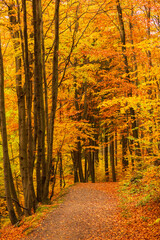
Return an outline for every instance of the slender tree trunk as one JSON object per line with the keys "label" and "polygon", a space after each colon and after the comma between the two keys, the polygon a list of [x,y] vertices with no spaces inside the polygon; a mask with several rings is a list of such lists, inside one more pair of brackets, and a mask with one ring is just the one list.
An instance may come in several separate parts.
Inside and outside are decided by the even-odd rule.
{"label": "slender tree trunk", "polygon": [[[45,119],[43,120],[45,124],[44,123],[44,127],[47,133],[47,137],[46,139],[48,143],[49,141],[49,128],[48,123],[49,125],[48,114],[48,91],[46,75],[45,60],[45,45],[44,41],[43,24],[43,20],[42,9],[41,11],[42,18],[41,21],[41,25],[42,41],[42,71],[44,87],[44,95],[45,103],[44,110],[45,114],[44,115]],[[43,191],[46,178],[46,167],[45,154],[44,156],[44,160],[42,162],[42,194],[43,196]],[[45,130],[44,132],[44,141],[45,139]]]}
{"label": "slender tree trunk", "polygon": [[109,171],[108,156],[108,132],[106,131],[108,131],[106,127],[105,132],[105,157],[104,155],[105,159],[105,172],[106,180],[108,183],[109,179]]}
{"label": "slender tree trunk", "polygon": [[57,152],[57,160],[55,165],[55,160],[54,158],[54,163],[51,164],[53,164],[52,167],[52,171],[53,169],[52,174],[52,182],[53,182],[51,195],[50,196],[50,201],[54,194],[54,192],[56,181],[57,170],[60,158],[60,152]]}
{"label": "slender tree trunk", "polygon": [[132,20],[134,13],[133,7],[131,2],[131,19],[129,19],[129,24],[130,34],[130,38],[131,40],[130,41],[132,45],[132,52],[133,50],[132,57],[132,65],[133,63],[132,72],[134,73],[136,86],[140,85],[139,84],[138,75],[137,71],[138,69],[137,63],[135,50],[133,36],[133,27]]}
{"label": "slender tree trunk", "polygon": [[[95,182],[95,166],[94,155],[91,148],[90,150],[89,148],[88,158],[88,162],[89,176],[91,176],[91,180],[94,184]],[[93,145],[92,142],[92,140],[90,140],[90,146]]]}
{"label": "slender tree trunk", "polygon": [[46,179],[44,187],[43,198],[44,200],[48,198],[49,188],[50,172],[52,159],[53,141],[54,128],[56,109],[57,105],[58,87],[58,59],[59,41],[59,14],[60,0],[55,0],[55,41],[53,59],[53,68],[52,87],[52,107],[50,116],[49,131],[48,153],[47,166]]}
{"label": "slender tree trunk", "polygon": [[62,157],[62,153],[60,150],[59,155],[59,166],[60,180],[60,187],[62,190],[62,186],[63,174],[63,164]]}
{"label": "slender tree trunk", "polygon": [[[149,0],[147,1],[147,5],[145,5],[146,14],[147,18],[147,36],[148,40],[150,39],[151,35],[151,1]],[[148,155],[152,156],[153,154],[153,128],[150,124],[149,128],[149,132],[150,140],[149,139],[150,143],[148,148],[147,146],[147,151]],[[152,57],[151,52],[149,49],[147,52],[148,60],[149,73],[151,69],[153,65],[152,62]],[[151,100],[152,98],[153,92],[151,88],[147,91],[148,94],[148,96]],[[153,112],[153,110],[152,106],[149,111],[148,111],[151,116]],[[151,81],[152,80],[150,74],[149,74],[148,81]]]}
{"label": "slender tree trunk", "polygon": [[115,166],[114,151],[114,137],[112,132],[110,139],[110,163],[112,171],[112,178],[113,182],[116,182],[116,175]]}
{"label": "slender tree trunk", "polygon": [[[98,139],[99,135],[97,132],[95,135],[94,147],[95,145],[96,149],[94,151],[94,159],[95,163],[98,163],[99,161],[99,149],[97,149],[98,145]],[[96,127],[98,128],[99,127],[95,126]]]}
{"label": "slender tree trunk", "polygon": [[9,181],[11,194],[12,198],[16,201],[14,202],[16,209],[16,211],[19,217],[20,217],[24,214],[23,213],[20,206],[18,197],[17,196],[16,190],[15,187],[12,173],[10,164],[10,160],[8,163],[9,171],[9,177],[10,183]]}
{"label": "slender tree trunk", "polygon": [[74,183],[79,182],[78,173],[77,158],[77,152],[75,151],[74,150],[71,154],[73,162],[73,166],[74,176]]}
{"label": "slender tree trunk", "polygon": [[[79,178],[80,182],[85,182],[85,180],[83,174],[82,162],[81,155],[81,144],[80,139],[81,141],[80,137],[77,137],[77,147],[76,154],[74,154],[78,157],[75,158],[75,161],[77,161],[77,164],[79,172]],[[75,92],[75,107],[76,111],[79,111],[80,109],[78,101],[78,92],[76,80],[76,77],[74,77],[75,83],[74,82]],[[80,120],[88,113],[84,112],[83,116],[81,116],[81,113],[78,113],[76,117],[76,120],[80,121]],[[74,67],[75,66],[76,68],[76,63],[77,59],[75,59]],[[85,105],[85,110],[86,112],[87,110],[87,105]]]}
{"label": "slender tree trunk", "polygon": [[[147,7],[145,4],[145,8],[147,17],[147,38],[150,39],[151,33],[151,2],[152,1],[148,0]],[[147,52],[148,58],[148,63],[150,69],[152,66],[152,59],[151,52],[149,49]]]}
{"label": "slender tree trunk", "polygon": [[12,202],[10,188],[10,184],[9,184],[11,180],[10,178],[9,165],[8,143],[7,138],[6,119],[5,113],[5,109],[4,84],[4,75],[3,64],[3,60],[1,46],[1,38],[0,41],[0,115],[1,133],[2,138],[3,154],[3,158],[4,176],[4,181],[6,197],[7,202],[7,206],[9,214],[9,218],[10,218],[12,224],[14,224],[18,221],[16,216],[15,213]]}
{"label": "slender tree trunk", "polygon": [[122,168],[124,172],[128,166],[127,150],[128,143],[127,134],[127,133],[126,128],[122,133]]}
{"label": "slender tree trunk", "polygon": [[[122,13],[122,9],[120,3],[120,1],[118,0],[116,0],[117,4],[117,8],[119,23],[120,29],[119,27],[120,31],[120,36],[122,44],[122,51],[124,62],[125,74],[126,72],[127,76],[127,77],[129,81],[129,70],[128,61],[126,53],[126,37],[124,23]],[[129,95],[131,94],[129,91]]]}
{"label": "slender tree trunk", "polygon": [[91,152],[91,166],[90,164],[91,177],[92,183],[95,183],[95,164],[94,157],[94,153]]}
{"label": "slender tree trunk", "polygon": [[78,140],[79,140],[77,144],[77,159],[78,163],[79,175],[80,182],[85,182],[84,176],[83,175],[82,160],[81,147],[81,143],[79,138],[78,136]]}
{"label": "slender tree trunk", "polygon": [[85,182],[88,182],[88,152],[85,148]]}
{"label": "slender tree trunk", "polygon": [[23,12],[24,32],[24,44],[25,48],[24,61],[25,79],[26,89],[26,95],[27,115],[27,126],[28,146],[28,203],[27,203],[29,211],[29,214],[31,214],[31,211],[32,207],[35,211],[36,206],[36,200],[33,182],[33,146],[32,127],[31,115],[32,105],[32,83],[30,77],[29,63],[28,44],[27,22],[26,4],[26,0],[22,0]]}
{"label": "slender tree trunk", "polygon": [[[119,22],[120,30],[120,35],[122,46],[122,50],[123,58],[124,62],[125,72],[127,76],[127,79],[130,83],[129,68],[128,59],[126,53],[126,36],[125,31],[124,22],[122,14],[122,9],[119,0],[117,0],[117,9]],[[132,127],[133,137],[136,137],[136,144],[139,149],[137,154],[137,150],[136,152],[138,162],[139,161],[139,157],[141,154],[140,149],[140,145],[138,139],[139,139],[138,132],[138,127],[135,115],[135,112],[133,108],[131,106],[130,108],[130,114],[132,121]],[[130,89],[127,95],[128,97],[132,97],[132,89]]]}
{"label": "slender tree trunk", "polygon": [[[19,128],[19,155],[20,167],[22,182],[23,189],[24,201],[25,208],[27,208],[28,191],[27,186],[28,186],[27,165],[27,143],[26,124],[25,103],[25,92],[23,87],[22,86],[22,82],[21,67],[22,69],[21,57],[17,56],[16,58],[15,56],[16,72],[16,89],[18,101],[18,108]],[[10,31],[13,39],[14,41],[13,43],[15,52],[19,51],[20,47],[20,41],[16,41],[20,38],[19,36],[19,32],[17,29],[15,32],[14,28],[17,24],[18,22],[20,26],[20,18],[19,1],[17,0],[18,12],[18,21],[17,21],[14,8],[15,7],[14,3],[9,5],[8,8],[8,13],[11,25]],[[24,46],[22,46],[22,52],[24,57]],[[26,210],[25,212],[26,216],[28,213]]]}
{"label": "slender tree trunk", "polygon": [[117,137],[117,127],[115,130],[115,164],[117,167],[117,159],[118,149],[118,145],[117,140],[118,142]]}

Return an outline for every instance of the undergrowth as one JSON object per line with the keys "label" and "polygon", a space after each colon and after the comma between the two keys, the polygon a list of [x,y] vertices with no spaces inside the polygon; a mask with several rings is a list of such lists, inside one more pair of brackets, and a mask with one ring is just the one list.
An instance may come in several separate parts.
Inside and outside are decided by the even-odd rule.
{"label": "undergrowth", "polygon": [[0,239],[8,239],[17,240],[22,238],[26,235],[30,234],[34,229],[40,225],[41,221],[45,218],[46,214],[52,211],[56,208],[63,202],[63,198],[67,193],[69,189],[72,185],[69,185],[54,196],[52,200],[49,204],[43,204],[39,203],[35,213],[28,217],[23,216],[23,217],[15,226],[11,226],[9,219],[10,218],[5,218],[4,225],[3,223],[3,227],[0,231]]}
{"label": "undergrowth", "polygon": [[[150,204],[153,202],[160,202],[160,180],[152,169],[146,169],[143,171],[138,171],[133,174],[128,175],[120,184],[119,192],[120,202],[120,206],[122,210],[122,216],[126,218],[132,217],[131,216],[130,210],[128,206],[137,207],[137,208],[145,206]],[[146,221],[149,220],[145,217],[141,216],[142,221]],[[152,170],[152,174],[151,176],[151,172]]]}

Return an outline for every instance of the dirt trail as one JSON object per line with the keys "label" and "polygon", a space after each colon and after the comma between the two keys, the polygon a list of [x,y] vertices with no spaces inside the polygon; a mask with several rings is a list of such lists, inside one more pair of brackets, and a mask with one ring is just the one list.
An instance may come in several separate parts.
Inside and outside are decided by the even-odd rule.
{"label": "dirt trail", "polygon": [[65,197],[64,201],[58,208],[53,211],[43,220],[41,224],[27,239],[32,240],[36,239],[39,240],[77,240],[84,239],[82,240],[93,239],[105,239],[109,240],[122,239],[124,240],[125,238],[121,230],[121,226],[118,220],[119,211],[117,199],[115,191],[116,183],[96,183],[94,184],[90,183],[84,184],[78,184],[72,187],[69,192]]}

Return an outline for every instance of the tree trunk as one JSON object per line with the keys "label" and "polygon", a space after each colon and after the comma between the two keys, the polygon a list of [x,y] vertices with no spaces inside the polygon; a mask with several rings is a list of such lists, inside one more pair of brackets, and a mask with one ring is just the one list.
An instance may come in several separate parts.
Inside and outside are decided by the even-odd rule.
{"label": "tree trunk", "polygon": [[1,39],[0,41],[0,114],[1,132],[2,138],[3,154],[3,158],[4,176],[4,181],[6,197],[8,211],[9,213],[9,217],[11,221],[12,224],[14,224],[18,221],[16,216],[15,213],[12,202],[10,188],[10,184],[9,184],[11,180],[10,178],[9,165],[8,143],[7,138],[6,119],[5,113],[5,109],[4,84],[4,75],[3,64],[3,60],[1,46]]}
{"label": "tree trunk", "polygon": [[85,182],[88,182],[88,152],[85,148]]}
{"label": "tree trunk", "polygon": [[105,159],[105,172],[106,180],[108,183],[109,179],[109,171],[108,156],[108,136],[107,127],[105,130],[105,157],[104,155]]}
{"label": "tree trunk", "polygon": [[27,167],[28,173],[27,171],[28,177],[28,196],[27,207],[29,210],[29,214],[31,214],[31,211],[32,207],[35,211],[36,205],[36,200],[33,182],[33,155],[34,157],[33,150],[33,146],[32,127],[31,115],[32,107],[32,83],[30,77],[29,63],[28,44],[27,22],[26,4],[26,0],[24,0],[22,1],[23,11],[24,33],[24,44],[25,48],[24,61],[25,79],[26,93],[27,116],[27,127],[28,147],[28,169]]}
{"label": "tree trunk", "polygon": [[63,174],[63,164],[62,157],[62,153],[60,150],[59,155],[59,167],[60,181],[60,187],[62,190],[62,186]]}
{"label": "tree trunk", "polygon": [[[22,80],[21,69],[22,65],[21,61],[21,57],[17,56],[16,58],[15,56],[16,72],[16,89],[18,101],[18,109],[19,129],[19,155],[20,167],[22,182],[23,189],[24,201],[25,208],[27,208],[27,199],[28,191],[27,187],[28,183],[27,170],[27,142],[26,125],[25,104],[25,92],[22,86]],[[16,41],[20,38],[19,36],[19,32],[17,29],[15,32],[14,28],[17,24],[18,22],[20,26],[20,13],[19,4],[18,0],[17,0],[18,10],[18,21],[17,21],[14,9],[15,6],[14,3],[9,5],[8,8],[8,13],[11,25],[10,31],[13,39],[13,43],[15,52],[17,52],[20,48],[20,41]],[[23,54],[24,56],[24,48],[22,45]],[[28,211],[25,211],[25,214],[28,215]]]}
{"label": "tree trunk", "polygon": [[[129,24],[130,34],[130,38],[131,40],[130,41],[132,45],[133,54],[132,55],[132,62],[133,64],[132,71],[134,74],[136,82],[136,86],[140,85],[139,84],[137,69],[138,69],[136,58],[135,47],[134,47],[133,32],[133,28],[132,19],[133,18],[129,19]],[[132,18],[134,13],[134,9],[131,2],[131,16]]]}
{"label": "tree trunk", "polygon": [[59,41],[59,12],[60,0],[55,0],[55,41],[53,59],[53,68],[52,87],[52,106],[50,118],[49,129],[49,137],[48,148],[47,166],[46,179],[44,187],[43,198],[45,201],[48,197],[49,190],[49,186],[50,172],[52,159],[53,141],[54,128],[56,109],[57,105],[58,87],[58,59]]}
{"label": "tree trunk", "polygon": [[42,200],[42,174],[41,170],[43,164],[43,171],[45,171],[45,120],[43,96],[42,72],[42,48],[41,50],[42,42],[42,27],[41,29],[42,23],[41,2],[42,1],[37,0],[33,0],[33,10],[34,32],[34,49],[35,59],[34,80],[34,91],[35,95],[34,99],[35,103],[36,119],[35,117],[36,124],[36,128],[38,144],[37,155],[36,175],[37,177],[37,199],[40,203]]}
{"label": "tree trunk", "polygon": [[116,174],[115,167],[114,152],[114,139],[113,132],[110,138],[110,163],[112,171],[112,178],[113,182],[116,182]]}
{"label": "tree trunk", "polygon": [[91,162],[89,163],[91,163],[90,167],[91,177],[92,183],[95,183],[95,167],[94,154],[93,152],[89,153],[91,154]]}
{"label": "tree trunk", "polygon": [[[49,125],[48,114],[48,94],[47,81],[46,76],[45,59],[45,45],[44,41],[43,24],[43,20],[42,9],[41,11],[42,18],[41,21],[41,25],[42,41],[42,71],[44,87],[44,97],[45,101],[44,112],[45,112],[44,127],[47,133],[47,142],[49,142],[49,128],[48,123]],[[42,162],[42,196],[43,194],[43,190],[46,178],[46,167],[45,154],[44,156],[44,160]],[[44,141],[45,139],[45,135],[44,136]],[[45,132],[43,133],[45,134]]]}
{"label": "tree trunk", "polygon": [[[151,34],[151,1],[149,0],[147,6],[146,5],[144,6],[146,11],[147,23],[147,37],[149,41]],[[149,156],[152,156],[153,154],[153,128],[150,124],[149,129],[149,137],[150,135],[149,143],[150,141],[149,147],[146,148],[148,149],[146,149]],[[152,63],[152,59],[151,52],[149,49],[147,52],[148,60],[149,72],[150,72],[152,65],[153,67]],[[152,99],[153,92],[151,88],[147,91],[147,92],[150,99]],[[148,109],[149,115],[151,115],[153,114],[153,108],[151,107],[149,111]],[[148,81],[151,81],[152,80],[150,75],[149,73]]]}
{"label": "tree trunk", "polygon": [[122,133],[122,170],[125,171],[128,166],[127,150],[128,143],[127,134],[127,130],[125,129]]}
{"label": "tree trunk", "polygon": [[73,166],[74,176],[74,183],[79,182],[78,173],[77,158],[77,152],[75,151],[74,150],[71,154],[73,162]]}
{"label": "tree trunk", "polygon": [[8,163],[9,173],[9,177],[10,183],[9,181],[10,187],[11,195],[14,200],[15,200],[14,202],[15,208],[16,206],[16,211],[18,215],[18,217],[20,217],[24,214],[23,213],[20,206],[16,191],[15,187],[12,173],[10,164],[10,160]]}
{"label": "tree trunk", "polygon": [[115,130],[115,164],[117,167],[117,159],[118,149],[118,145],[117,140],[118,142],[117,137],[117,127]]}
{"label": "tree trunk", "polygon": [[[89,149],[88,162],[89,176],[90,174],[92,183],[95,183],[95,167],[94,156],[94,152],[93,154],[92,149]],[[90,140],[90,145],[92,145],[92,140]]]}
{"label": "tree trunk", "polygon": [[[122,9],[119,0],[117,0],[117,9],[119,22],[120,28],[120,35],[122,46],[122,51],[123,57],[125,68],[125,72],[127,76],[126,77],[129,82],[130,82],[129,69],[128,59],[126,53],[126,37],[124,23],[122,13]],[[130,114],[132,121],[132,127],[133,137],[136,136],[136,143],[139,149],[138,153],[136,152],[135,152],[137,155],[137,159],[139,162],[140,149],[140,145],[138,139],[139,139],[138,132],[138,127],[135,115],[135,112],[133,108],[131,106],[130,108]],[[128,97],[132,97],[132,89],[130,88],[127,95]]]}
{"label": "tree trunk", "polygon": [[77,144],[77,159],[79,172],[79,176],[80,182],[85,182],[84,176],[83,175],[82,160],[81,147],[81,143],[79,138],[78,136],[78,140],[79,140]]}

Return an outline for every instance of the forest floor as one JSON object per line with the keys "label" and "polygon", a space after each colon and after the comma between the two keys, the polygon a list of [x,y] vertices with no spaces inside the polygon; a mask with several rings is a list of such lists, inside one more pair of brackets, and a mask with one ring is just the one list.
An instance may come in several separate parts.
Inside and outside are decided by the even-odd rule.
{"label": "forest floor", "polygon": [[[160,240],[160,221],[156,221],[160,218],[160,203],[150,203],[140,206],[129,205],[122,203],[117,193],[118,185],[117,183],[79,183],[70,188],[68,192],[64,197],[63,202],[56,208],[47,214],[37,227],[26,237],[22,234],[19,233],[15,239],[36,240],[81,240],[79,239],[88,240],[90,239],[95,240],[138,240],[142,239],[155,240]],[[14,235],[13,232],[19,228],[14,228],[12,233],[12,228],[6,230],[6,233],[2,231],[1,239],[14,239]]]}

